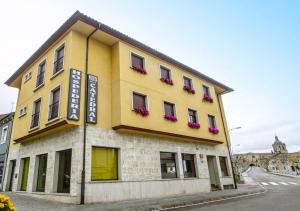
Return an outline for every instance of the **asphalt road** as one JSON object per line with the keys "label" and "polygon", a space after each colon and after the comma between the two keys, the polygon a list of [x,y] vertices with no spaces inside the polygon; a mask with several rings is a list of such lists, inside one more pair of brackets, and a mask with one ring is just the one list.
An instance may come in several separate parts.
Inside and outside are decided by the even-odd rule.
{"label": "asphalt road", "polygon": [[277,211],[300,211],[300,179],[281,176],[272,174],[265,172],[265,170],[258,167],[252,167],[248,174],[249,177],[245,180],[251,185],[260,185],[268,191],[264,194],[234,200],[230,200],[220,203],[214,204],[210,204],[205,206],[201,206],[186,208],[180,210],[188,210],[215,211],[270,211],[268,210]]}

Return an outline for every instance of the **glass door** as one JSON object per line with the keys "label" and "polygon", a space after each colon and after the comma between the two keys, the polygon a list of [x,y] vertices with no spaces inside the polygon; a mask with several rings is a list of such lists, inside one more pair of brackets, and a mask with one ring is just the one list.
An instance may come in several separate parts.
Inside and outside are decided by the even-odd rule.
{"label": "glass door", "polygon": [[59,154],[59,164],[58,177],[58,181],[57,192],[60,193],[68,193],[70,192],[70,188],[71,170],[71,158],[72,150],[70,149],[68,150],[60,151]]}
{"label": "glass door", "polygon": [[41,154],[43,155],[38,155],[38,169],[37,182],[36,191],[39,192],[44,192],[45,190],[46,175],[47,167],[47,154]]}

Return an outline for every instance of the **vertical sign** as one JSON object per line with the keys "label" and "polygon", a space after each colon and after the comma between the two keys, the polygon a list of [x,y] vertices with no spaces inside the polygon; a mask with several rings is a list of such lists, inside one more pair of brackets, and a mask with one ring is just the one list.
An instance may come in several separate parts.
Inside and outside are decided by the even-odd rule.
{"label": "vertical sign", "polygon": [[87,123],[97,124],[97,100],[98,84],[98,80],[97,76],[91,75],[89,73],[88,78],[88,86],[87,93],[88,91],[87,100],[87,115],[86,113]]}
{"label": "vertical sign", "polygon": [[75,69],[71,69],[70,72],[69,87],[68,106],[68,112],[67,116],[69,120],[74,120],[78,121],[80,117],[80,99],[81,85],[81,81],[82,75],[81,71]]}

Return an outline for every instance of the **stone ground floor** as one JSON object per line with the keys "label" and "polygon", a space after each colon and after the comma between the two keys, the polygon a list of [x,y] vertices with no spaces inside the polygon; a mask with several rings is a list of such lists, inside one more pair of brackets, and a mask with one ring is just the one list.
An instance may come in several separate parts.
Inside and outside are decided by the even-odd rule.
{"label": "stone ground floor", "polygon": [[[113,130],[88,127],[87,134],[86,159],[86,180],[85,199],[86,203],[107,202],[153,198],[187,194],[194,194],[202,192],[208,192],[214,189],[227,189],[233,187],[233,182],[229,156],[226,144],[212,145],[195,142],[178,141],[171,138],[163,138],[120,133]],[[4,190],[30,195],[51,200],[73,203],[80,203],[80,192],[82,165],[82,142],[83,132],[82,127],[76,127],[33,141],[15,146],[10,148],[4,185]]]}

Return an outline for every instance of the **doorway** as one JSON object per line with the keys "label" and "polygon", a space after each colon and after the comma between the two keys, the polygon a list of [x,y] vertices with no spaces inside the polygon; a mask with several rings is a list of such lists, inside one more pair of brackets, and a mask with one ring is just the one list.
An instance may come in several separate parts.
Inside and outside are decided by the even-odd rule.
{"label": "doorway", "polygon": [[57,188],[57,192],[60,193],[68,193],[70,192],[70,188],[71,170],[71,159],[72,151],[73,150],[70,149],[66,150],[58,152],[59,154],[59,164],[58,173]]}
{"label": "doorway", "polygon": [[39,192],[45,192],[46,175],[47,167],[47,154],[42,154],[37,156],[38,160],[38,171],[36,187],[36,191]]}
{"label": "doorway", "polygon": [[216,160],[216,156],[207,156],[207,162],[208,166],[209,174],[211,189],[213,191],[221,190],[220,179],[218,171],[217,161]]}
{"label": "doorway", "polygon": [[9,176],[8,185],[9,183],[8,187],[8,191],[12,191],[13,182],[14,180],[15,168],[16,164],[16,160],[11,160],[9,165],[9,169],[11,171],[7,173],[10,173],[8,174]]}

